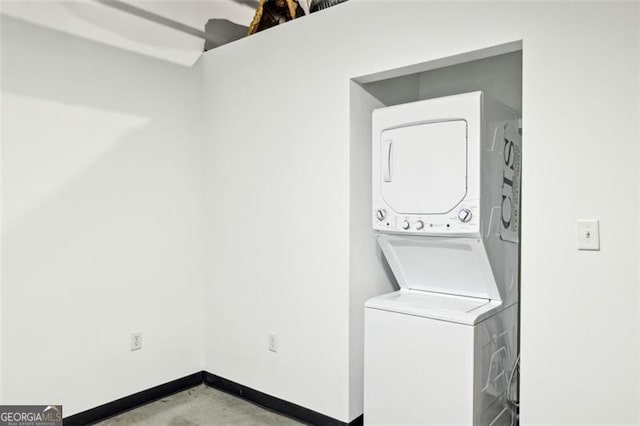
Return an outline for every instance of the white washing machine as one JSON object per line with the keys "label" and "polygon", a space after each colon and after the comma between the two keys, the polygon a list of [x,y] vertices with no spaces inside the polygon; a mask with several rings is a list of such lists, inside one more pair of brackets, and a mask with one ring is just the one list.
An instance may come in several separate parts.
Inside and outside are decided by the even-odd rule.
{"label": "white washing machine", "polygon": [[372,221],[378,243],[400,287],[399,291],[370,299],[365,305],[365,373],[364,420],[366,425],[434,424],[487,425],[510,424],[511,416],[506,400],[509,375],[517,354],[518,324],[520,159],[521,147],[517,113],[479,91],[378,109],[373,112],[373,180]]}

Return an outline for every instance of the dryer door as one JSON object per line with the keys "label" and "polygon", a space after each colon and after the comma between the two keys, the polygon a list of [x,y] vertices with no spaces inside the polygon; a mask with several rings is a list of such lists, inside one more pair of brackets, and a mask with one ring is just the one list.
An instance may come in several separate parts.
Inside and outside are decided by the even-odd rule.
{"label": "dryer door", "polygon": [[461,202],[467,192],[467,122],[463,120],[452,120],[419,124],[384,130],[381,134],[380,173],[382,197],[393,210],[402,214],[440,214],[449,212]]}

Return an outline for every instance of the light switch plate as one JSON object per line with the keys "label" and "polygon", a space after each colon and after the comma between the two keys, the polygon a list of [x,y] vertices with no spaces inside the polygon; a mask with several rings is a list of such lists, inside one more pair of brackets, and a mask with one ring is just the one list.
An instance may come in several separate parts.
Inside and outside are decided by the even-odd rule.
{"label": "light switch plate", "polygon": [[599,231],[599,220],[578,220],[577,229],[577,238],[578,250],[585,250],[598,251],[600,250]]}

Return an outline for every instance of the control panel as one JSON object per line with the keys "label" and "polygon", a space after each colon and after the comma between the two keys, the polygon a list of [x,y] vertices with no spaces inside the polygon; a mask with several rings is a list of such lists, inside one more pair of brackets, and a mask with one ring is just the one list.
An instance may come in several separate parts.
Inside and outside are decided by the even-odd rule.
{"label": "control panel", "polygon": [[435,234],[442,235],[444,234],[475,233],[479,232],[479,203],[475,202],[466,202],[460,204],[451,211],[445,214],[429,215],[407,215],[399,214],[389,209],[388,206],[374,206],[373,217],[373,229],[382,231],[413,234]]}

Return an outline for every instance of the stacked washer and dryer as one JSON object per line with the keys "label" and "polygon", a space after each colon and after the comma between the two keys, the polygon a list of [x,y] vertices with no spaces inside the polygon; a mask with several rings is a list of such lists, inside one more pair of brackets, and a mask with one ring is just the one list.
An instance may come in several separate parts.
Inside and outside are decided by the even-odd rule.
{"label": "stacked washer and dryer", "polygon": [[373,113],[373,225],[377,240],[400,289],[368,300],[365,305],[365,379],[364,420],[366,425],[435,424],[486,425],[511,424],[512,416],[507,401],[510,375],[518,352],[519,219],[521,142],[518,113],[480,92],[474,92],[377,109]]}

